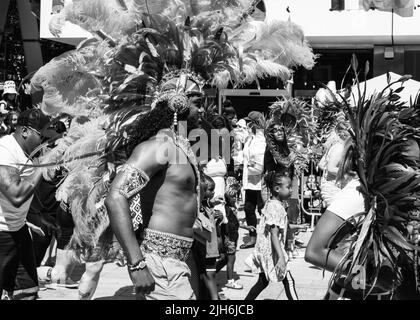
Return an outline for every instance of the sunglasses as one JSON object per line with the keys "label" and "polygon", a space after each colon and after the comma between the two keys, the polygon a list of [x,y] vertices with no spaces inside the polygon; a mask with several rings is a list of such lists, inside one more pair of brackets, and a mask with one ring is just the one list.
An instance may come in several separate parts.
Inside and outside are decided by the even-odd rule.
{"label": "sunglasses", "polygon": [[284,131],[284,127],[273,127],[272,130],[274,132],[283,132]]}
{"label": "sunglasses", "polygon": [[28,129],[38,134],[38,135],[41,139],[42,134],[41,136],[41,132],[35,129],[30,127],[25,127]]}

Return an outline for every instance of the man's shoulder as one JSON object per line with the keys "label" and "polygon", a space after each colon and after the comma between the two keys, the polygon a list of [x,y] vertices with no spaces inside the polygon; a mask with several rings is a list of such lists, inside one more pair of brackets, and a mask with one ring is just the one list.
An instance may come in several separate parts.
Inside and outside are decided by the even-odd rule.
{"label": "man's shoulder", "polygon": [[134,149],[130,156],[131,163],[138,164],[134,166],[144,167],[145,166],[153,166],[157,164],[162,165],[166,164],[168,161],[168,155],[175,146],[167,139],[163,139],[162,137],[154,136],[149,139],[137,145]]}
{"label": "man's shoulder", "polygon": [[173,139],[168,135],[164,133],[158,133],[157,135],[153,136],[147,140],[142,142],[136,146],[136,147],[133,152],[143,152],[146,150],[157,150],[165,146],[174,145]]}

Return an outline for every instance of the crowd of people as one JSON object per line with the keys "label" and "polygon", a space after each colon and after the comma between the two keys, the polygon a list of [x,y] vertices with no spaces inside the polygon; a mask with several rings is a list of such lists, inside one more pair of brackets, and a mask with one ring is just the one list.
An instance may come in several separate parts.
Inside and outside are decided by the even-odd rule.
{"label": "crowd of people", "polygon": [[[312,68],[317,60],[300,27],[290,21],[261,20],[264,1],[222,1],[195,3],[183,1],[157,1],[150,7],[142,1],[133,1],[128,7],[122,0],[116,8],[106,1],[76,1],[51,17],[51,33],[59,35],[66,20],[80,26],[93,35],[76,48],[50,61],[33,74],[28,89],[31,93],[42,92],[39,108],[26,105],[16,106],[16,88],[12,82],[5,83],[0,112],[11,119],[2,123],[3,136],[0,140],[0,290],[3,299],[36,299],[40,289],[56,286],[78,289],[79,300],[89,300],[94,296],[104,265],[113,261],[127,269],[137,299],[157,300],[221,299],[215,276],[226,266],[226,288],[244,290],[236,277],[235,266],[238,250],[249,250],[245,263],[259,277],[246,296],[247,301],[256,299],[270,282],[282,283],[288,300],[299,299],[289,262],[299,257],[297,233],[307,228],[302,210],[305,204],[323,211],[305,252],[306,261],[334,273],[325,298],[380,299],[417,295],[420,194],[418,131],[419,107],[398,102],[402,88],[385,90],[371,97],[363,95],[351,105],[349,88],[334,92],[328,87],[310,103],[294,98],[283,97],[267,108],[267,112],[252,111],[241,120],[235,111],[243,107],[225,100],[223,107],[214,104],[206,89],[236,87],[259,82],[261,77],[275,77],[290,85],[294,67]],[[85,271],[78,282],[71,277],[75,266],[85,264]],[[354,56],[351,65],[356,78],[361,74]],[[239,231],[242,227],[248,232],[238,249]],[[403,84],[410,77],[404,76],[397,82]]]}
{"label": "crowd of people", "polygon": [[[139,145],[115,178],[105,203],[115,235],[112,241],[118,252],[112,259],[85,260],[86,270],[79,282],[72,280],[72,272],[79,263],[69,245],[75,230],[75,218],[68,203],[56,199],[57,188],[66,174],[65,166],[53,168],[53,179],[48,179],[40,168],[31,166],[51,150],[58,139],[65,137],[72,123],[82,123],[89,120],[62,114],[55,118],[48,117],[36,107],[20,113],[12,131],[0,138],[2,180],[0,198],[1,211],[0,216],[0,286],[4,299],[36,299],[40,290],[53,286],[78,289],[80,299],[92,299],[104,264],[113,261],[122,267],[135,260],[127,252],[139,250],[137,244],[150,237],[150,245],[141,245],[143,252],[149,254],[146,259],[147,266],[154,271],[149,274],[150,287],[136,287],[136,293],[157,299],[198,298],[216,300],[222,299],[216,281],[216,274],[226,266],[227,276],[226,288],[242,290],[244,286],[236,280],[235,267],[237,250],[253,249],[245,262],[251,270],[259,275],[256,283],[245,297],[252,301],[272,282],[282,282],[288,299],[297,300],[298,295],[288,261],[298,257],[296,234],[308,227],[302,218],[301,205],[298,195],[302,187],[294,165],[299,157],[291,138],[299,120],[287,112],[280,117],[267,117],[256,111],[250,112],[247,117],[239,120],[231,103],[228,99],[224,104],[221,115],[197,106],[196,126],[203,128],[209,127],[218,132],[217,139],[229,139],[229,144],[217,141],[219,152],[189,168],[191,178],[200,175],[198,216],[193,227],[193,237],[186,231],[187,237],[167,233],[167,222],[174,219],[169,212],[146,219],[143,212],[148,204],[158,208],[178,206],[194,211],[195,204],[185,194],[189,184],[179,180],[181,172],[166,173],[168,181],[158,177],[153,188],[151,169],[133,169],[133,154],[142,165],[152,158],[153,147]],[[365,212],[365,199],[359,191],[360,183],[355,173],[352,142],[347,121],[340,119],[325,138],[319,163],[320,175],[320,197],[324,211],[306,250],[305,260],[333,272],[343,257],[343,248],[334,250],[330,248],[331,237],[344,222]],[[160,192],[163,184],[180,183],[182,196],[173,190],[158,199],[161,203],[142,204],[142,211],[137,218],[133,215],[133,192],[138,191],[141,180],[148,184],[150,193]],[[192,250],[193,263],[182,260],[183,264],[165,265],[161,257],[152,254],[163,249],[162,243],[170,244],[174,241]],[[413,142],[407,149],[410,156],[419,157],[419,146]],[[250,233],[238,249],[239,231],[241,227]],[[127,193],[131,213],[126,217],[121,216]],[[198,288],[190,285],[192,271],[196,272]],[[185,150],[184,155],[190,164],[196,156]],[[126,180],[122,174],[126,169],[130,178],[135,175],[136,181]],[[242,209],[246,215],[244,221],[237,216]],[[173,254],[182,256],[187,253],[177,249]],[[159,283],[163,271],[165,282]],[[132,232],[134,248],[128,230]],[[184,284],[178,277],[184,275]],[[165,274],[169,271],[174,272],[172,276]],[[137,279],[131,275],[134,285]]]}
{"label": "crowd of people", "polygon": [[[210,111],[200,114],[201,123],[206,122],[219,132],[219,137],[229,137],[229,144],[220,143],[218,154],[200,164],[202,197],[199,216],[201,232],[195,234],[196,240],[193,246],[193,254],[196,261],[201,285],[200,295],[202,299],[220,299],[216,283],[216,275],[222,268],[227,267],[227,288],[241,290],[244,286],[235,279],[235,263],[240,227],[249,231],[249,238],[239,249],[254,248],[255,252],[248,258],[250,269],[260,272],[260,279],[248,295],[247,299],[255,299],[269,281],[283,281],[289,299],[297,299],[294,280],[286,266],[288,260],[296,257],[294,234],[300,229],[297,220],[300,215],[297,198],[292,199],[298,187],[293,174],[293,165],[296,155],[290,153],[286,138],[295,124],[273,123],[267,128],[263,114],[253,111],[246,118],[238,120],[231,102],[227,100],[224,104],[221,116]],[[56,140],[63,137],[73,121],[83,121],[63,114],[53,119],[43,114],[41,110],[34,108],[20,114],[13,130],[0,139],[3,152],[2,168],[14,169],[4,171],[3,181],[13,181],[14,187],[2,186],[2,233],[6,245],[2,244],[1,285],[4,298],[25,299],[36,299],[38,290],[54,285],[79,289],[79,299],[90,299],[95,291],[105,260],[86,263],[86,271],[78,283],[72,280],[71,275],[77,263],[68,247],[73,231],[74,223],[69,206],[55,198],[57,187],[65,174],[65,167],[57,167],[52,181],[44,178],[39,169],[29,168],[24,165],[35,162],[43,145],[42,153],[48,153]],[[127,258],[122,253],[114,260],[122,267],[127,264]],[[272,235],[265,233],[265,224],[273,224]],[[245,210],[245,221],[238,220],[238,210]],[[283,260],[280,268],[275,262],[279,257]],[[271,252],[271,242],[275,249]],[[267,145],[266,139],[272,139]]]}

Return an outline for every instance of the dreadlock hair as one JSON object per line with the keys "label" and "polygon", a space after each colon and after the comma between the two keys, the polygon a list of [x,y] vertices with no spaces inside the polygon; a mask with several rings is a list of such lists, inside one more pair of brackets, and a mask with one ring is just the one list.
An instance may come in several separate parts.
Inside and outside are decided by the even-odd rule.
{"label": "dreadlock hair", "polygon": [[279,124],[275,122],[271,122],[268,126],[265,132],[266,140],[267,145],[274,159],[279,163],[281,162],[282,157],[289,156],[290,152],[287,142],[287,138],[285,130],[283,128],[284,138],[282,142],[280,142],[276,141],[273,130],[275,125],[279,125]]}
{"label": "dreadlock hair", "polygon": [[357,163],[356,161],[357,157],[354,142],[352,138],[348,138],[345,143],[344,150],[344,155],[339,167],[336,182],[340,188],[344,188],[347,184],[351,180],[357,176]]}
{"label": "dreadlock hair", "polygon": [[131,144],[127,146],[127,153],[129,157],[136,146],[156,135],[160,130],[166,129],[170,128],[173,123],[174,117],[174,112],[168,106],[166,101],[161,101],[154,108],[134,122],[128,130],[130,136],[133,137]]}
{"label": "dreadlock hair", "polygon": [[266,174],[265,179],[266,185],[271,193],[272,195],[276,195],[275,188],[277,186],[282,186],[286,178],[289,182],[290,181],[290,177],[286,174],[284,172],[278,171],[271,171]]}

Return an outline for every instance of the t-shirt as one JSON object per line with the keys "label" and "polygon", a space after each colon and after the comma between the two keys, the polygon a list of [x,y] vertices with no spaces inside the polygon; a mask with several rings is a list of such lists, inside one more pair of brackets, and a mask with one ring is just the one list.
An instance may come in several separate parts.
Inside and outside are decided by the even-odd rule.
{"label": "t-shirt", "polygon": [[[261,190],[261,186],[262,176],[264,164],[264,156],[266,147],[266,143],[265,138],[263,133],[260,129],[254,136],[250,136],[246,142],[243,151],[244,158],[243,177],[243,188],[246,190]],[[256,164],[256,166],[251,166],[252,162]]]}
{"label": "t-shirt", "polygon": [[341,190],[336,194],[332,200],[331,205],[327,209],[327,210],[346,220],[360,213],[365,212],[365,203],[363,195],[356,189],[360,186],[359,179],[353,179]]}
{"label": "t-shirt", "polygon": [[[0,165],[13,167],[22,170],[20,174],[22,179],[28,179],[33,174],[34,170],[33,168],[24,168],[16,164],[33,164],[27,157],[13,135],[8,135],[0,138]],[[17,209],[0,191],[0,231],[17,231],[23,227],[26,221],[26,217],[33,197],[31,197],[21,206]]]}

